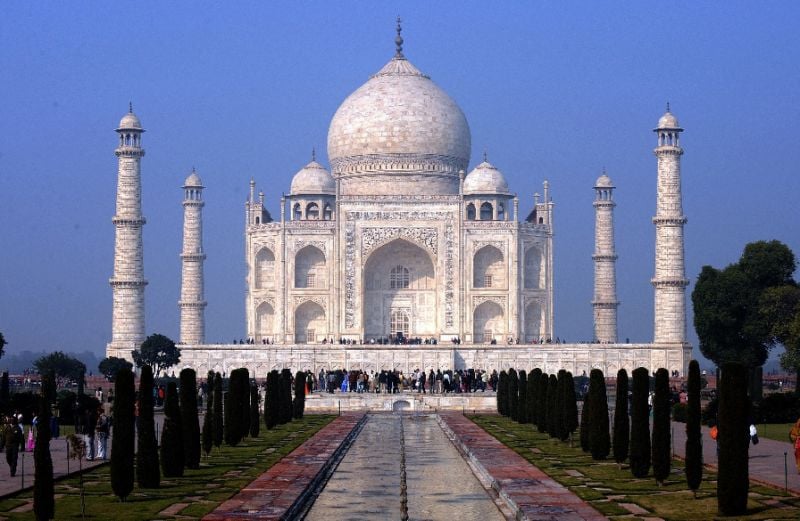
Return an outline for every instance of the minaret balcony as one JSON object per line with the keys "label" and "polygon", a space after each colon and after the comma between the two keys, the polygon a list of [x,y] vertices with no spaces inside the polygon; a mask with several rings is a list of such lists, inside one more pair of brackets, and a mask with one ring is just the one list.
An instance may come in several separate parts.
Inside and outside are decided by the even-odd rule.
{"label": "minaret balcony", "polygon": [[657,217],[652,217],[652,222],[657,225],[676,226],[681,226],[687,223],[687,219],[685,216],[673,217]]}
{"label": "minaret balcony", "polygon": [[115,149],[115,155],[118,157],[125,157],[140,158],[145,155],[145,150],[139,147],[122,146]]}
{"label": "minaret balcony", "polygon": [[184,308],[205,308],[207,305],[207,301],[184,301],[182,300],[178,302],[179,307]]}
{"label": "minaret balcony", "polygon": [[592,301],[593,308],[606,309],[616,309],[620,305],[620,301],[603,301],[596,300]]}
{"label": "minaret balcony", "polygon": [[618,259],[618,255],[614,254],[593,254],[592,258],[593,260],[604,261],[614,261]]}
{"label": "minaret balcony", "polygon": [[193,260],[197,261],[201,260],[205,260],[207,256],[203,253],[181,253],[180,255],[181,259],[188,260]]}
{"label": "minaret balcony", "polygon": [[126,280],[111,278],[109,281],[110,285],[115,288],[119,287],[122,288],[129,287],[127,288],[144,287],[149,283],[145,280]]}
{"label": "minaret balcony", "polygon": [[115,216],[111,219],[114,225],[132,226],[141,226],[147,223],[145,217],[133,218],[128,218]]}
{"label": "minaret balcony", "polygon": [[689,283],[688,279],[681,277],[669,277],[667,278],[651,279],[651,283],[655,288],[664,287],[675,287],[682,288],[687,287]]}
{"label": "minaret balcony", "polygon": [[683,150],[681,147],[672,145],[663,145],[655,148],[654,151],[655,155],[672,155],[679,156],[683,154]]}

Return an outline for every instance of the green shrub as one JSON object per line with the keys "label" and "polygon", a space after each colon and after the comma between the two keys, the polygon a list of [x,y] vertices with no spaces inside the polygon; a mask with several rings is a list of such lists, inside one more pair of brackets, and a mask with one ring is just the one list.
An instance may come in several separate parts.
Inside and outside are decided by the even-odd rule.
{"label": "green shrub", "polygon": [[499,376],[497,394],[496,393],[497,409],[498,413],[503,416],[509,416],[508,405],[508,376],[505,370],[501,370]]}
{"label": "green shrub", "polygon": [[728,363],[723,366],[719,386],[718,441],[718,468],[717,493],[719,514],[727,516],[738,516],[746,513],[749,487],[749,467],[748,452],[750,440],[749,433],[749,400],[747,394],[747,370],[742,364]]}
{"label": "green shrub", "polygon": [[139,408],[138,431],[136,462],[136,479],[140,488],[158,488],[160,484],[160,477],[159,458],[154,419],[154,407],[153,392],[154,384],[152,368],[148,364],[141,368],[139,395]]}
{"label": "green shrub", "polygon": [[527,417],[529,423],[537,424],[538,420],[538,398],[539,382],[542,372],[539,368],[535,368],[529,375],[527,381],[526,399]]}
{"label": "green shrub", "polygon": [[562,424],[562,440],[566,440],[574,433],[578,426],[578,413],[574,382],[571,372],[565,372],[565,380],[562,392],[563,394],[562,401],[563,405]]}
{"label": "green shrub", "polygon": [[250,436],[254,438],[258,437],[260,430],[260,423],[259,408],[260,398],[257,385],[253,384],[250,389]]}
{"label": "green shrub", "polygon": [[221,374],[217,372],[214,379],[213,386],[213,420],[212,424],[213,444],[216,447],[220,447],[224,437],[224,427],[223,404],[224,397],[223,392],[223,383]]}
{"label": "green shrub", "polygon": [[126,367],[121,369],[116,373],[115,380],[113,410],[113,435],[111,439],[111,461],[110,468],[111,484],[114,494],[124,502],[133,490],[134,484],[134,473],[135,421],[135,387],[133,371]]}
{"label": "green shrub", "polygon": [[518,418],[518,422],[523,424],[529,422],[528,418],[527,391],[527,376],[525,370],[520,370],[518,373],[518,410],[517,414]]}
{"label": "green shrub", "polygon": [[557,438],[559,437],[560,419],[560,412],[558,409],[558,393],[557,395],[558,380],[556,374],[550,374],[548,379],[547,392],[547,432],[550,437]]}
{"label": "green shrub", "polygon": [[602,460],[607,458],[610,452],[610,443],[608,408],[605,381],[602,371],[598,369],[592,369],[590,376],[590,382],[589,393],[591,406],[589,412],[589,438],[590,452],[594,460]]}
{"label": "green shrub", "polygon": [[547,432],[547,396],[549,385],[549,375],[543,372],[539,379],[539,387],[537,393],[537,417],[538,415],[537,428],[538,432],[543,433]]}
{"label": "green shrub", "polygon": [[273,370],[268,373],[264,415],[266,428],[269,430],[273,429],[279,423],[280,391],[280,377],[277,370]]}
{"label": "green shrub", "polygon": [[794,423],[800,415],[800,398],[794,393],[774,393],[765,396],[754,410],[754,417],[758,423]]}
{"label": "green shrub", "polygon": [[648,398],[649,392],[649,371],[645,368],[639,367],[632,372],[632,380],[631,411],[630,419],[631,423],[630,448],[629,460],[631,472],[634,477],[641,478],[648,476],[651,463],[651,447]]}
{"label": "green shrub", "polygon": [[298,371],[295,376],[294,387],[293,414],[293,419],[302,419],[304,414],[305,402],[305,393],[306,375],[303,371]]}
{"label": "green shrub", "polygon": [[700,401],[701,382],[699,364],[696,360],[692,360],[689,365],[687,388],[686,418],[685,471],[687,479],[687,484],[691,491],[696,491],[700,487],[702,479],[703,458]]}
{"label": "green shrub", "polygon": [[190,368],[184,368],[180,373],[179,377],[180,381],[180,398],[181,418],[184,448],[184,459],[185,467],[189,469],[195,469],[199,468],[201,447],[200,446],[200,439],[199,420],[197,404],[197,391],[196,374],[194,370]]}
{"label": "green shrub", "polygon": [[655,382],[655,389],[653,401],[652,460],[653,471],[656,481],[662,484],[668,478],[671,468],[671,438],[669,374],[665,368],[659,368],[656,373]]}
{"label": "green shrub", "polygon": [[160,453],[161,466],[164,477],[182,477],[184,472],[183,435],[182,437],[181,413],[177,393],[177,387],[173,381],[168,384],[164,409],[164,424],[162,429]]}
{"label": "green shrub", "polygon": [[518,421],[519,393],[519,385],[518,374],[515,369],[511,368],[508,372],[508,404],[509,416],[513,421]]}
{"label": "green shrub", "polygon": [[630,434],[629,403],[628,399],[629,385],[627,371],[624,369],[620,369],[617,374],[615,407],[614,416],[613,445],[613,451],[614,459],[618,464],[622,464],[628,457]]}
{"label": "green shrub", "polygon": [[675,403],[672,407],[672,421],[677,422],[686,423],[688,414],[688,404],[684,403]]}

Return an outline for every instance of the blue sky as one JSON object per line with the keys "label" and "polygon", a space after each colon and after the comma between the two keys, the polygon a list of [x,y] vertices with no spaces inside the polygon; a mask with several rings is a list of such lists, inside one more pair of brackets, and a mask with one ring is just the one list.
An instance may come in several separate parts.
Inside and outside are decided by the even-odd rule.
{"label": "blue sky", "polygon": [[472,130],[474,167],[485,150],[520,197],[520,213],[526,216],[543,181],[549,179],[556,208],[556,333],[571,342],[592,337],[593,182],[605,167],[615,183],[621,339],[651,341],[655,192],[654,127],[668,100],[684,128],[683,174],[687,275],[693,282],[704,263],[719,266],[736,261],[747,241],[781,239],[800,255],[797,200],[800,188],[796,121],[800,120],[800,33],[795,29],[800,7],[796,2],[745,3],[555,2],[286,2],[228,3],[140,2],[1,3],[0,14],[0,327],[14,350],[102,351],[110,336],[114,196],[116,188],[115,127],[131,100],[145,127],[143,171],[147,330],[177,338],[183,180],[194,165],[206,185],[205,231],[208,341],[227,341],[244,336],[243,204],[251,176],[265,192],[270,211],[276,216],[280,196],[315,146],[324,163],[328,124],[339,103],[393,56],[395,16],[404,17],[405,55],[460,103]]}

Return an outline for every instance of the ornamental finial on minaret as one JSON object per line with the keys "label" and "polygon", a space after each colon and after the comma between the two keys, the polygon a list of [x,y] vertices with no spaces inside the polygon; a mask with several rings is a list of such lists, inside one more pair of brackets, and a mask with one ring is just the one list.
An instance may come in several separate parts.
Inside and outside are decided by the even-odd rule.
{"label": "ornamental finial on minaret", "polygon": [[397,22],[396,31],[397,35],[395,39],[396,49],[396,53],[395,57],[400,59],[404,59],[403,50],[402,48],[404,40],[401,36],[402,29],[401,24],[402,20],[398,15]]}
{"label": "ornamental finial on minaret", "polygon": [[132,106],[132,101],[129,101],[129,113],[133,113]]}
{"label": "ornamental finial on minaret", "polygon": [[311,158],[312,162],[315,162],[316,160],[316,156],[315,147],[312,147],[312,151]]}
{"label": "ornamental finial on minaret", "polygon": [[666,103],[666,112],[669,113],[671,112],[670,108],[670,104],[668,100]]}

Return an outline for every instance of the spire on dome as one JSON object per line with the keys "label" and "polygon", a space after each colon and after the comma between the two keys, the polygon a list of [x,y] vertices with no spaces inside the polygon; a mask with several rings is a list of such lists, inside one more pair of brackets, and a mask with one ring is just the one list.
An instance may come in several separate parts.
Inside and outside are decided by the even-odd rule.
{"label": "spire on dome", "polygon": [[402,47],[404,41],[402,37],[401,38],[401,33],[402,29],[401,24],[402,20],[398,15],[397,20],[397,25],[396,29],[397,35],[395,39],[396,47],[396,53],[395,57],[400,59],[404,58]]}
{"label": "spire on dome", "polygon": [[312,151],[311,158],[312,162],[315,162],[316,160],[316,156],[315,147],[312,147]]}
{"label": "spire on dome", "polygon": [[483,160],[484,162],[488,162],[488,157],[486,149],[485,149],[483,153]]}
{"label": "spire on dome", "polygon": [[129,101],[129,113],[133,113],[132,106],[132,101]]}
{"label": "spire on dome", "polygon": [[666,103],[666,112],[668,113],[672,112],[670,110],[670,104],[668,100]]}

